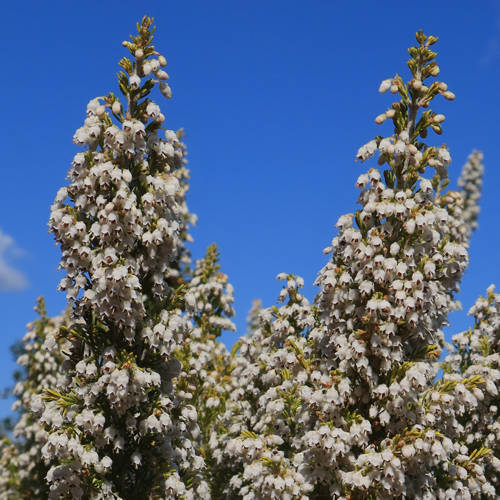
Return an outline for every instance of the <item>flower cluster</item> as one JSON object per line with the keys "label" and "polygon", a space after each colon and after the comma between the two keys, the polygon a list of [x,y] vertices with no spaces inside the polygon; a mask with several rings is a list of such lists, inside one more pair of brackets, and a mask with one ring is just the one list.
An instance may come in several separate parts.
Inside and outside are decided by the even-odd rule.
{"label": "flower cluster", "polygon": [[64,388],[69,382],[66,372],[60,369],[65,360],[64,345],[55,344],[55,349],[47,350],[42,348],[47,337],[55,338],[61,326],[69,321],[69,310],[63,315],[52,318],[48,317],[44,299],[39,297],[35,309],[40,318],[27,325],[28,330],[14,350],[18,354],[17,362],[21,369],[13,392],[16,398],[12,409],[19,413],[19,418],[13,430],[15,441],[5,440],[0,459],[0,498],[43,498],[48,496],[48,489],[45,479],[48,470],[42,460],[42,449],[47,439],[47,434],[42,424],[32,412],[41,407],[40,391],[49,387]]}
{"label": "flower cluster", "polygon": [[306,382],[309,376],[309,360],[311,350],[304,332],[310,331],[315,322],[314,309],[300,291],[304,283],[302,278],[282,272],[277,278],[286,282],[279,297],[282,306],[259,310],[257,322],[253,313],[250,319],[251,334],[239,342],[239,354],[233,372],[238,387],[229,394],[225,412],[220,418],[218,439],[213,438],[214,455],[217,460],[217,467],[224,470],[226,475],[231,478],[224,493],[230,498],[260,499],[303,498],[313,489],[301,472],[307,464],[301,457],[295,455],[293,448],[301,427],[307,425],[298,414],[302,401],[308,397]]}
{"label": "flower cluster", "polygon": [[474,151],[469,157],[463,168],[458,184],[461,189],[462,199],[462,208],[463,210],[462,219],[469,229],[466,233],[466,237],[470,237],[470,233],[478,228],[477,222],[480,210],[479,203],[482,187],[482,181],[484,170],[482,162],[483,158],[482,152]]}
{"label": "flower cluster", "polygon": [[[226,275],[220,272],[219,253],[216,245],[212,244],[208,248],[204,258],[196,261],[192,279],[187,283],[184,297],[186,313],[193,326],[190,336],[186,338],[183,346],[175,355],[182,364],[182,371],[175,382],[179,395],[183,394],[197,412],[200,431],[195,440],[201,455],[209,465],[213,463],[209,444],[213,426],[218,416],[223,410],[230,391],[227,386],[233,379],[231,375],[231,357],[225,346],[218,338],[223,330],[236,331],[235,325],[229,318],[234,315],[233,304],[233,288]],[[206,471],[208,481],[214,495],[216,482],[213,476],[216,474],[212,467],[208,467]]]}
{"label": "flower cluster", "polygon": [[[375,121],[379,124],[391,117],[395,133],[389,137],[378,137],[359,150],[357,159],[366,160],[378,151],[380,165],[387,165],[383,173],[372,167],[358,178],[360,211],[340,216],[336,226],[339,232],[326,252],[332,257],[316,279],[320,289],[314,309],[304,303],[293,276],[279,276],[288,281],[281,298],[291,298],[286,308],[263,310],[254,338],[240,345],[240,390],[233,393],[222,422],[218,457],[220,466],[229,463],[229,492],[246,499],[283,498],[333,498],[378,496],[422,498],[468,498],[479,495],[492,496],[495,488],[483,472],[490,452],[484,446],[468,450],[460,421],[478,403],[475,395],[484,392],[484,377],[465,375],[452,382],[436,380],[448,313],[459,306],[453,297],[468,262],[468,239],[473,228],[471,218],[464,215],[473,212],[477,197],[445,190],[451,158],[445,146],[435,147],[422,142],[430,128],[439,134],[444,117],[426,109],[438,93],[451,100],[455,97],[441,81],[426,85],[422,82],[439,72],[430,47],[437,40],[419,33],[408,64],[414,78],[406,85],[399,76],[382,83],[381,90],[399,94],[401,99]],[[429,166],[436,171],[431,178],[424,176]]]}
{"label": "flower cluster", "polygon": [[359,149],[357,159],[363,162],[377,155],[378,167],[368,168],[357,180],[359,210],[342,215],[336,223],[337,233],[325,252],[330,258],[315,280],[319,291],[313,304],[303,295],[304,279],[284,272],[277,277],[283,284],[276,306],[263,308],[257,300],[250,311],[248,331],[229,353],[219,339],[223,330],[233,331],[233,288],[221,270],[215,243],[191,269],[189,226],[197,221],[185,205],[189,179],[182,133],[164,129],[165,116],[150,96],[155,86],[167,98],[171,97],[165,58],[152,47],[152,20],[144,17],[135,36],[123,44],[134,57],[121,59],[119,81],[123,103],[112,93],[89,102],[84,126],[75,132],[74,142],[86,148],[73,159],[68,185],[58,192],[50,217],[50,228],[62,250],[60,290],[65,290],[71,307],[63,317],[47,318],[42,300],[37,307],[42,317],[29,327],[18,361],[25,369],[15,390],[20,417],[14,432],[17,442],[5,438],[0,445],[0,496],[7,498],[180,499],[306,500],[376,498],[468,499],[496,498],[500,489],[500,297],[491,286],[471,310],[474,327],[453,337],[448,357],[440,363],[449,313],[460,306],[455,296],[467,264],[471,235],[477,227],[483,170],[481,153],[473,152],[462,170],[458,191],[448,190],[451,157],[445,145],[430,145],[426,140],[430,131],[442,135],[445,116],[429,109],[434,97],[456,98],[444,82],[430,80],[440,74],[432,47],[438,38],[417,32],[417,46],[409,48],[411,79],[406,83],[397,75],[382,82],[379,91],[399,96],[389,109],[375,118],[377,124],[393,122],[388,136],[377,136]]}
{"label": "flower cluster", "polygon": [[62,334],[71,344],[69,356],[71,381],[62,391],[52,388],[45,390],[45,405],[40,411],[40,418],[50,432],[42,453],[46,462],[52,465],[47,474],[51,498],[72,497],[135,498],[151,495],[190,498],[205,498],[208,487],[202,476],[204,461],[196,452],[194,441],[199,432],[196,410],[185,396],[176,392],[174,382],[182,367],[173,354],[183,346],[190,331],[190,324],[182,312],[178,275],[181,271],[186,226],[190,218],[183,198],[186,190],[185,149],[179,134],[163,129],[164,115],[148,95],[158,83],[163,95],[170,97],[164,58],[152,45],[152,19],[144,18],[131,42],[123,42],[135,59],[124,58],[119,62],[124,71],[119,76],[120,89],[127,102],[125,107],[113,94],[92,100],[88,106],[84,126],[75,133],[74,142],[87,147],[85,152],[77,154],[69,173],[70,184],[59,191],[52,209],[49,226],[62,250],[61,268],[67,273],[60,285],[73,305],[73,321]]}
{"label": "flower cluster", "polygon": [[454,349],[447,357],[443,366],[445,373],[443,380],[452,385],[462,378],[481,377],[485,382],[483,391],[476,390],[472,396],[476,401],[473,409],[462,415],[460,423],[464,440],[471,453],[474,449],[484,447],[491,450],[485,469],[485,475],[498,492],[500,488],[500,413],[499,409],[500,401],[500,295],[495,292],[495,288],[492,284],[487,290],[485,297],[480,297],[469,311],[469,315],[474,316],[474,325],[466,331],[454,336],[452,340]]}

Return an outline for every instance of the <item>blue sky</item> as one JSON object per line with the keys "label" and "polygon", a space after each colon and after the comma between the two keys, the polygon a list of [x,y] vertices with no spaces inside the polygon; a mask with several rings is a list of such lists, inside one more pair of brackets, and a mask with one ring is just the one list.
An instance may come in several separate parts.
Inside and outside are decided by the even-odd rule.
{"label": "blue sky", "polygon": [[[413,43],[417,28],[439,36],[438,55],[442,78],[458,96],[453,104],[437,98],[433,109],[446,115],[442,140],[449,146],[453,159],[451,171],[453,185],[468,154],[475,148],[484,151],[486,171],[479,230],[472,239],[471,263],[459,295],[465,311],[453,314],[450,334],[467,326],[466,311],[491,282],[500,283],[498,204],[500,198],[498,96],[500,85],[500,8],[498,2],[421,2],[259,1],[248,2],[160,1],[137,2],[108,0],[104,2],[6,2],[1,8],[3,26],[0,35],[4,56],[4,71],[0,83],[2,99],[2,176],[0,202],[0,276],[10,280],[0,293],[2,340],[0,346],[0,379],[5,387],[15,366],[8,347],[23,335],[26,323],[34,319],[35,297],[45,295],[50,314],[58,314],[65,305],[64,295],[57,292],[59,251],[47,231],[48,210],[78,148],[71,141],[74,131],[83,123],[86,103],[92,98],[116,90],[117,61],[126,53],[120,44],[135,28],[135,22],[145,14],[155,17],[157,28],[156,46],[167,56],[173,100],[161,102],[168,127],[186,129],[192,182],[188,200],[191,210],[200,216],[192,249],[195,257],[201,257],[207,245],[216,240],[222,254],[222,267],[236,288],[236,321],[240,335],[245,331],[245,319],[253,298],[261,297],[265,306],[274,303],[280,288],[274,277],[283,270],[305,276],[307,297],[314,298],[313,280],[327,259],[321,252],[334,235],[333,226],[340,214],[354,211],[357,194],[353,184],[364,167],[353,161],[357,148],[379,133],[389,133],[389,125],[377,128],[373,119],[392,102],[377,92],[380,81],[398,72],[406,77],[407,47]],[[0,416],[9,412],[9,404],[0,401]],[[238,336],[229,333],[223,338],[230,346]]]}

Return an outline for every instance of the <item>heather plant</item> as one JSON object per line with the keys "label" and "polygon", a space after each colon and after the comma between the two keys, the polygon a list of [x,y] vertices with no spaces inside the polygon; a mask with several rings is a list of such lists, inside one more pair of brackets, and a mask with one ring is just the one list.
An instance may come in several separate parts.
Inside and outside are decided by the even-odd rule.
{"label": "heather plant", "polygon": [[47,436],[43,425],[33,412],[42,405],[40,391],[46,388],[59,388],[67,386],[68,380],[65,370],[60,369],[66,359],[64,354],[65,346],[63,340],[54,343],[54,349],[46,350],[43,346],[48,337],[55,339],[61,326],[69,321],[69,311],[62,315],[52,318],[47,315],[44,298],[40,297],[34,310],[40,317],[26,326],[28,330],[15,349],[18,364],[21,368],[16,375],[17,382],[13,390],[15,401],[12,408],[20,416],[13,430],[13,439],[4,438],[0,455],[0,497],[8,499],[29,498],[48,498],[48,487],[45,479],[49,468],[42,461],[42,449],[46,442]]}
{"label": "heather plant", "polygon": [[251,317],[251,335],[240,340],[239,355],[235,362],[234,375],[239,388],[232,391],[220,424],[219,435],[214,455],[218,461],[218,467],[227,469],[227,474],[231,479],[225,487],[225,495],[230,498],[306,498],[312,487],[300,470],[300,459],[294,451],[296,441],[304,423],[299,415],[301,403],[305,399],[312,352],[308,339],[308,333],[315,323],[315,310],[300,292],[304,283],[302,278],[282,272],[277,278],[285,283],[279,298],[280,305],[258,311],[258,320]]}
{"label": "heather plant", "polygon": [[[499,392],[500,384],[500,295],[495,292],[495,288],[492,284],[486,291],[485,297],[480,297],[469,311],[469,315],[473,316],[474,322],[473,327],[452,337],[453,346],[443,365],[444,372],[443,383],[452,385],[456,391],[464,391],[459,384],[462,378],[480,377],[486,381],[484,390],[474,390],[472,396],[477,401],[472,410],[462,415],[459,420],[463,435],[463,439],[471,456],[474,451],[482,447],[492,450],[486,460],[484,473],[497,492],[500,491],[500,414],[499,410],[500,400]],[[465,475],[464,471],[460,468],[458,475]]]}
{"label": "heather plant", "polygon": [[[440,73],[431,47],[438,39],[417,32],[417,46],[409,48],[411,79],[406,85],[399,75],[381,82],[380,91],[399,95],[399,99],[374,120],[379,124],[392,121],[392,135],[377,137],[358,150],[357,160],[366,161],[378,152],[378,163],[384,170],[372,168],[358,178],[360,211],[340,216],[336,226],[339,232],[326,252],[332,258],[319,274],[316,284],[320,287],[314,308],[303,302],[293,276],[278,276],[289,281],[281,296],[291,298],[286,307],[261,315],[262,330],[254,341],[263,349],[240,377],[242,390],[233,394],[234,405],[225,415],[219,454],[221,467],[227,462],[233,471],[227,494],[240,498],[321,498],[410,497],[414,498],[494,496],[494,487],[484,475],[483,464],[492,451],[479,444],[469,457],[458,420],[478,404],[472,393],[482,393],[486,381],[479,375],[466,376],[456,381],[461,391],[436,379],[444,337],[442,331],[450,311],[459,307],[454,297],[468,261],[468,245],[474,219],[477,185],[461,192],[446,191],[451,156],[444,145],[432,146],[424,142],[430,130],[441,136],[444,116],[428,109],[433,99],[440,94],[450,101],[455,97],[444,82],[426,82]],[[463,171],[465,180],[474,168],[480,170],[477,159]],[[457,469],[468,471],[465,476],[456,476]]]}
{"label": "heather plant", "polygon": [[483,162],[483,157],[482,153],[478,151],[474,151],[468,158],[462,170],[458,183],[462,197],[462,201],[461,205],[463,212],[462,217],[463,223],[466,233],[466,238],[470,238],[470,236],[474,230],[478,229],[478,220],[480,209],[479,202],[481,195],[484,171]]}
{"label": "heather plant", "polygon": [[183,368],[173,355],[182,346],[190,332],[190,324],[181,311],[183,283],[178,278],[181,258],[185,256],[183,237],[188,217],[180,181],[187,176],[182,170],[185,151],[177,133],[163,128],[165,117],[150,96],[156,86],[167,99],[171,94],[164,68],[166,60],[152,45],[153,31],[151,19],[145,17],[138,25],[138,34],[123,44],[133,56],[119,61],[123,70],[118,77],[123,102],[112,93],[89,101],[85,123],[75,134],[74,142],[85,147],[85,151],[76,155],[69,173],[70,184],[59,191],[52,209],[49,226],[62,250],[61,268],[67,273],[60,285],[73,305],[73,321],[64,335],[70,343],[71,381],[64,390],[48,389],[44,392],[45,406],[41,411],[41,420],[46,424],[49,435],[42,454],[50,467],[47,477],[52,498],[72,498],[207,497],[208,489],[202,475],[204,463],[194,443],[198,430],[196,409],[190,404],[190,394],[175,391],[173,381]]}
{"label": "heather plant", "polygon": [[198,415],[199,432],[195,439],[201,455],[209,467],[205,472],[212,491],[215,487],[212,466],[213,460],[209,443],[212,430],[219,415],[223,410],[230,391],[228,385],[232,380],[231,356],[224,344],[218,339],[223,330],[235,331],[235,326],[229,318],[234,315],[233,304],[233,288],[225,274],[220,271],[219,252],[215,243],[208,247],[204,258],[196,261],[191,280],[187,284],[184,297],[186,314],[193,326],[190,335],[186,337],[184,345],[174,355],[182,364],[183,369],[176,382],[177,391],[185,393],[196,410]]}
{"label": "heather plant", "polygon": [[41,300],[37,306],[40,318],[28,327],[18,362],[25,368],[15,389],[19,419],[12,439],[4,438],[0,446],[0,495],[5,498],[200,499],[285,499],[438,498],[443,499],[494,498],[500,487],[499,349],[499,297],[491,286],[470,311],[475,325],[453,337],[449,355],[441,362],[449,313],[460,307],[455,294],[467,265],[471,234],[477,229],[483,170],[481,153],[473,152],[462,169],[457,191],[448,189],[451,156],[445,145],[428,141],[428,134],[442,135],[445,116],[429,108],[436,97],[456,98],[444,82],[433,80],[440,74],[433,48],[438,38],[417,32],[417,45],[409,49],[409,82],[396,75],[383,81],[378,89],[396,99],[374,122],[391,124],[391,129],[360,147],[356,159],[365,163],[377,154],[377,163],[357,178],[359,210],[342,215],[315,284],[320,288],[312,304],[303,294],[304,280],[291,272],[277,275],[283,286],[276,306],[264,307],[256,300],[248,317],[248,331],[229,352],[219,338],[223,330],[234,331],[233,288],[219,266],[219,252],[215,243],[192,266],[189,229],[197,220],[185,204],[189,181],[183,133],[164,128],[165,117],[152,97],[156,89],[171,98],[165,59],[153,46],[153,21],[146,17],[138,25],[138,34],[122,44],[133,57],[121,59],[118,80],[121,98],[112,93],[89,101],[84,125],[75,132],[74,142],[85,149],[74,157],[67,186],[60,189],[51,210],[49,227],[62,251],[60,267],[65,273],[59,288],[67,292],[68,310],[62,317],[48,318]]}

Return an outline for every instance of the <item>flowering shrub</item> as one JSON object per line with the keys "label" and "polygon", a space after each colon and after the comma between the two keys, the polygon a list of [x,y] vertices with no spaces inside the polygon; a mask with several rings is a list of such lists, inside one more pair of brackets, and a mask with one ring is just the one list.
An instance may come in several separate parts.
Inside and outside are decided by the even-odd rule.
{"label": "flowering shrub", "polygon": [[43,345],[48,336],[54,338],[60,327],[69,321],[69,310],[63,315],[52,318],[47,316],[44,299],[40,297],[35,308],[40,318],[28,325],[28,330],[16,348],[18,352],[17,362],[22,368],[18,381],[13,390],[16,400],[12,408],[21,415],[13,431],[14,438],[20,438],[20,442],[13,442],[5,437],[0,456],[0,468],[3,472],[0,476],[0,493],[2,498],[47,498],[48,488],[45,479],[48,469],[42,459],[42,449],[46,442],[47,436],[43,425],[31,410],[37,410],[41,406],[40,391],[49,388],[59,388],[68,385],[67,372],[60,369],[66,359],[62,351],[69,346],[61,338],[61,345],[52,350],[44,350]]}
{"label": "flowering shrub", "polygon": [[396,96],[389,109],[375,118],[376,124],[390,123],[392,127],[360,148],[356,158],[363,163],[376,155],[379,168],[371,167],[357,178],[360,208],[337,219],[338,232],[325,252],[330,257],[315,281],[320,290],[312,304],[301,292],[305,280],[291,273],[277,275],[284,284],[276,306],[265,308],[256,302],[249,318],[249,330],[230,353],[218,339],[223,330],[233,330],[233,289],[218,263],[219,253],[215,244],[191,267],[189,226],[196,221],[186,205],[189,176],[182,133],[164,128],[165,117],[150,96],[155,88],[170,99],[165,58],[152,46],[152,20],[144,17],[131,41],[123,43],[133,57],[120,60],[120,99],[112,93],[89,101],[84,125],[75,132],[74,142],[86,149],[75,156],[66,186],[59,190],[51,212],[49,227],[61,249],[64,275],[59,287],[66,292],[70,308],[61,318],[48,318],[40,301],[41,318],[29,327],[18,362],[26,369],[15,390],[20,417],[12,440],[5,438],[0,451],[0,491],[5,498],[200,499],[450,498],[494,498],[500,489],[499,342],[499,299],[492,286],[471,310],[475,326],[453,338],[447,358],[441,363],[448,314],[459,307],[455,297],[467,263],[471,233],[477,228],[483,168],[481,154],[474,151],[463,168],[458,191],[447,190],[451,157],[446,147],[426,142],[430,131],[440,136],[445,116],[429,108],[438,95],[450,101],[455,97],[444,82],[431,80],[440,73],[432,47],[438,38],[417,32],[417,45],[409,49],[410,82],[397,75],[382,82],[379,91]]}
{"label": "flowering shrub", "polygon": [[62,250],[61,268],[67,272],[60,285],[73,305],[73,323],[62,333],[70,343],[71,380],[63,390],[46,389],[40,419],[47,425],[48,439],[42,451],[45,461],[51,465],[47,475],[51,497],[82,497],[90,491],[96,498],[188,495],[205,498],[209,490],[202,473],[204,463],[195,442],[199,431],[196,408],[190,402],[192,394],[174,388],[173,379],[183,377],[181,364],[173,354],[185,344],[190,329],[189,318],[182,315],[183,283],[178,278],[183,248],[182,234],[188,218],[179,179],[183,177],[184,148],[177,133],[162,129],[164,117],[159,108],[148,96],[157,84],[162,94],[170,98],[165,58],[152,47],[151,20],[145,18],[138,27],[138,35],[124,43],[134,57],[120,60],[119,87],[126,101],[122,103],[112,94],[89,102],[85,124],[75,133],[74,142],[86,146],[86,152],[76,154],[69,176],[70,185],[60,190],[53,205],[49,226]]}

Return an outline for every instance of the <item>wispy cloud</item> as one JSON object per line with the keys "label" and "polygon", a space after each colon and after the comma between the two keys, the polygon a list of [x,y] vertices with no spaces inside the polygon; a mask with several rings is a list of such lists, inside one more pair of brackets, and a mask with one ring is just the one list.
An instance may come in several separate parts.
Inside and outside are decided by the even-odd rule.
{"label": "wispy cloud", "polygon": [[11,266],[11,261],[20,256],[23,252],[18,248],[13,239],[13,238],[5,233],[0,228],[0,292],[20,291],[24,289],[28,286],[28,282],[26,276],[20,271]]}
{"label": "wispy cloud", "polygon": [[484,66],[488,66],[500,58],[500,7],[497,1],[493,2],[489,2],[494,12],[493,14],[495,21],[495,28],[494,32],[490,38],[479,60],[479,64],[484,67]]}
{"label": "wispy cloud", "polygon": [[480,65],[484,66],[488,66],[497,59],[500,55],[500,41],[498,37],[497,38],[493,38],[489,40],[488,44],[483,54],[480,59]]}

